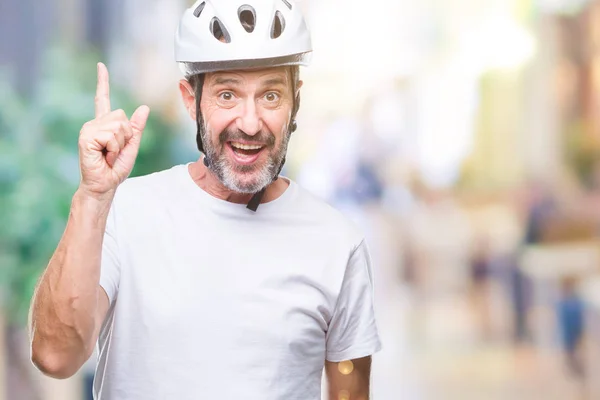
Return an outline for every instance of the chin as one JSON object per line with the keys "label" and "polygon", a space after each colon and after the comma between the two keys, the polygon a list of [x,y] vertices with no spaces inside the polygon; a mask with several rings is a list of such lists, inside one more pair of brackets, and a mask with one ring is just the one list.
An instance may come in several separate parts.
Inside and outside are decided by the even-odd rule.
{"label": "chin", "polygon": [[226,174],[223,184],[229,189],[235,192],[246,194],[253,194],[259,191],[271,182],[271,178],[263,174],[257,173],[246,174],[233,172],[232,174]]}
{"label": "chin", "polygon": [[268,185],[272,182],[274,173],[272,163],[257,164],[249,165],[238,165],[222,157],[218,162],[214,164],[211,168],[224,186],[228,189],[236,193],[248,194],[252,194],[256,193]]}

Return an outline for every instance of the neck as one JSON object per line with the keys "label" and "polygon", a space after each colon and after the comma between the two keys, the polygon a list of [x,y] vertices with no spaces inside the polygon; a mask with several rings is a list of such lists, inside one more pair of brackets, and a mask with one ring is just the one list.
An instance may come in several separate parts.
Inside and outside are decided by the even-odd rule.
{"label": "neck", "polygon": [[[212,196],[219,199],[238,204],[247,204],[254,194],[247,194],[235,192],[225,187],[215,175],[205,166],[201,157],[199,160],[189,165],[188,170],[191,177],[200,188]],[[283,179],[278,179],[268,186],[260,203],[266,203],[279,197],[288,187],[289,183]]]}

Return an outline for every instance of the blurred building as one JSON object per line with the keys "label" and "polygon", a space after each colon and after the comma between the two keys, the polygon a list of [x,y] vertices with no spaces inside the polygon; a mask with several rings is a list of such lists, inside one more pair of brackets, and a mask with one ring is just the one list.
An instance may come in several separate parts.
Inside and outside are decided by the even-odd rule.
{"label": "blurred building", "polygon": [[122,26],[121,2],[114,0],[85,0],[81,1],[69,0],[3,0],[0,6],[0,37],[12,39],[0,41],[0,66],[8,67],[21,92],[30,93],[34,88],[43,67],[43,56],[48,47],[60,41],[66,41],[76,46],[92,44],[102,52],[107,52],[109,43],[109,34],[114,26]]}

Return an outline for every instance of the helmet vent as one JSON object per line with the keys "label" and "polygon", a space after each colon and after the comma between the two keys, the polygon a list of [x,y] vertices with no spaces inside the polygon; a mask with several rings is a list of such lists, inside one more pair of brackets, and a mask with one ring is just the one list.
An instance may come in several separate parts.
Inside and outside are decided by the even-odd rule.
{"label": "helmet vent", "polygon": [[220,20],[215,16],[211,21],[210,26],[210,30],[214,37],[221,42],[226,43],[230,43],[231,41],[230,35]]}
{"label": "helmet vent", "polygon": [[285,5],[291,10],[292,10],[292,4],[287,0],[282,0]]}
{"label": "helmet vent", "polygon": [[206,3],[204,2],[203,2],[194,10],[193,15],[198,18],[199,18],[204,8]]}
{"label": "helmet vent", "polygon": [[283,16],[280,11],[277,11],[275,15],[271,31],[271,38],[274,39],[280,37],[283,32],[285,28],[285,20]]}
{"label": "helmet vent", "polygon": [[253,7],[249,5],[243,5],[238,9],[238,14],[240,21],[246,32],[250,33],[254,31],[256,23],[256,13]]}

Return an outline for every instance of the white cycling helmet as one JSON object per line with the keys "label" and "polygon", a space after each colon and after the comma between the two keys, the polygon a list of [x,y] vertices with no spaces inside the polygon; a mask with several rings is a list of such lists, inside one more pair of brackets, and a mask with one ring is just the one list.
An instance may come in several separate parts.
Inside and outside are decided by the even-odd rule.
{"label": "white cycling helmet", "polygon": [[309,65],[312,48],[311,37],[299,6],[292,0],[198,0],[195,4],[184,12],[175,36],[175,58],[186,77],[197,74],[215,71],[290,65]]}

